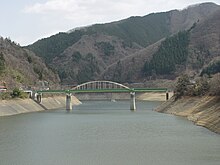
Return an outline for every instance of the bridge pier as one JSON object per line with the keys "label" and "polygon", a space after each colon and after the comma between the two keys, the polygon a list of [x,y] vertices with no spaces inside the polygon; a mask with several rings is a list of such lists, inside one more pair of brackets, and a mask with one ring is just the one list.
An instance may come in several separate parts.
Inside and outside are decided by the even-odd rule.
{"label": "bridge pier", "polygon": [[42,94],[37,94],[36,99],[38,103],[42,103]]}
{"label": "bridge pier", "polygon": [[71,95],[73,94],[69,93],[67,94],[66,95],[66,109],[67,111],[71,111],[72,109],[72,99]]}
{"label": "bridge pier", "polygon": [[169,100],[169,93],[170,92],[166,91],[166,101]]}
{"label": "bridge pier", "polygon": [[131,96],[130,103],[130,110],[132,111],[136,111],[136,107],[135,98],[135,92],[131,92],[130,95]]}

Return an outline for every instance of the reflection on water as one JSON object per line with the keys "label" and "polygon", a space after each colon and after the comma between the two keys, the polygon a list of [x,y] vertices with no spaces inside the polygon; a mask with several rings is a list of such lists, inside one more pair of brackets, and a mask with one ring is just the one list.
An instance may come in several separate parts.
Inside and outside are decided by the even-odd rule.
{"label": "reflection on water", "polygon": [[152,111],[161,102],[137,102],[137,112],[131,112],[129,109],[129,102],[88,101],[79,106],[74,107],[73,111],[68,113],[64,110],[47,111],[39,113],[24,114],[20,115],[0,118],[0,165],[61,165],[59,164],[67,165],[71,164],[82,165],[145,165],[220,165],[220,140],[219,135],[213,133],[204,128],[196,126],[183,118],[162,114]]}

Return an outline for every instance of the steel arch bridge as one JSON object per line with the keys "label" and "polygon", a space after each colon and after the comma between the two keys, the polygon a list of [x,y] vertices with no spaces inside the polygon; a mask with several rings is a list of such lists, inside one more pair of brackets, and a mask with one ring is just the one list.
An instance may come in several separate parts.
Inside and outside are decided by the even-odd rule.
{"label": "steel arch bridge", "polygon": [[41,103],[42,99],[42,94],[45,93],[65,93],[66,95],[66,110],[70,110],[72,109],[71,96],[72,94],[77,93],[130,93],[131,97],[130,104],[130,108],[131,110],[135,110],[136,109],[135,100],[135,93],[138,92],[166,92],[167,94],[167,88],[129,88],[129,87],[119,83],[110,81],[91,81],[78,85],[72,89],[64,90],[40,90],[34,91],[36,95],[37,101],[37,102]]}
{"label": "steel arch bridge", "polygon": [[166,92],[167,90],[167,88],[131,88],[122,84],[116,82],[110,81],[90,81],[76,86],[71,89],[63,90],[38,90],[34,92],[41,94],[44,93],[68,93],[66,94],[75,93],[121,93],[126,92],[124,93],[131,92]]}

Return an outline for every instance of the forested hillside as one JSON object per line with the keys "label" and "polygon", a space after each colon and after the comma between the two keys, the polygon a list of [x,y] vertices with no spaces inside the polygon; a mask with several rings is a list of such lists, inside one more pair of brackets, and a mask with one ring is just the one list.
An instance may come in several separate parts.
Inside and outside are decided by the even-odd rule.
{"label": "forested hillside", "polygon": [[219,45],[220,37],[220,10],[211,15],[206,19],[202,21],[196,22],[192,27],[185,31],[182,31],[156,43],[146,48],[139,53],[137,53],[122,60],[118,63],[114,63],[110,68],[107,69],[103,75],[104,78],[109,79],[115,79],[114,73],[117,72],[120,63],[120,76],[119,76],[116,81],[127,82],[128,78],[134,82],[138,80],[146,81],[153,80],[160,78],[167,79],[174,79],[181,74],[186,73],[190,75],[190,77],[201,76],[205,74],[210,76],[214,74],[219,72],[219,61],[220,49]]}
{"label": "forested hillside", "polygon": [[54,72],[47,68],[47,67],[43,61],[32,52],[24,49],[9,39],[0,37],[0,74],[1,86],[3,82],[9,89],[12,89],[16,87],[26,87],[24,88],[31,87],[35,87],[38,81],[48,81],[52,87],[54,85],[56,86],[59,82],[60,81],[58,77]]}
{"label": "forested hillside", "polygon": [[132,46],[131,48],[126,46],[123,40],[118,39],[117,37],[109,36],[101,34],[93,34],[95,35],[84,36],[77,42],[68,48],[60,55],[56,57],[53,61],[51,65],[57,70],[63,83],[79,83],[91,80],[95,80],[100,77],[101,73],[108,67],[113,63],[127,56],[131,53],[141,50],[142,47],[136,46]]}
{"label": "forested hillside", "polygon": [[146,76],[151,76],[155,74],[158,75],[168,75],[175,72],[176,70],[177,65],[185,65],[188,57],[189,36],[190,31],[184,31],[178,33],[162,42],[157,52],[155,53],[150,61],[146,61],[143,71]]}
{"label": "forested hillside", "polygon": [[84,33],[80,31],[76,31],[73,33],[61,33],[54,35],[49,38],[42,39],[38,41],[32,45],[27,47],[26,48],[34,52],[39,56],[43,58],[46,62],[47,63],[51,63],[51,62],[53,59],[54,58],[60,54],[67,48],[76,42],[81,38]]}
{"label": "forested hillside", "polygon": [[123,46],[132,47],[133,42],[141,46],[147,46],[153,43],[162,38],[170,35],[170,31],[169,26],[170,26],[170,22],[169,18],[170,12],[165,13],[160,13],[152,14],[142,17],[133,17],[120,21],[107,24],[98,24],[77,30],[75,30],[69,33],[59,33],[48,38],[42,39],[33,44],[26,47],[27,48],[46,60],[47,63],[50,63],[53,58],[60,55],[63,51],[80,40],[82,36],[86,35],[103,34],[110,36],[115,36],[125,41]]}
{"label": "forested hillside", "polygon": [[[216,11],[220,10],[219,6],[213,3],[202,4],[191,6],[183,10],[175,10],[159,13],[154,13],[144,16],[131,17],[127,19],[106,24],[98,24],[82,28],[77,28],[77,30],[71,30],[66,33],[59,33],[51,37],[40,40],[33,44],[25,47],[34,52],[45,60],[47,65],[51,67],[57,71],[63,83],[79,83],[91,80],[104,79],[113,80],[123,82],[128,82],[143,81],[144,79],[161,78],[174,78],[184,71],[188,69],[196,74],[199,72],[204,65],[208,65],[212,58],[204,60],[207,50],[213,49],[205,47],[210,43],[203,42],[205,46],[198,45],[202,39],[197,39],[207,34],[210,34],[210,38],[214,37],[208,31],[204,34],[200,28],[206,28],[208,19],[210,23],[214,21],[213,15]],[[217,26],[212,26],[215,28],[220,28]],[[202,47],[206,50],[201,50]]]}

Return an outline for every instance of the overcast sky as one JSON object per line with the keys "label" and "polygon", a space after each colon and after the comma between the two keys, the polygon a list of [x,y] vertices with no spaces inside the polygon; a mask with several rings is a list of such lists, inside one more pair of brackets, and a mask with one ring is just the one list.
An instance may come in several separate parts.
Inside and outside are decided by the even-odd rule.
{"label": "overcast sky", "polygon": [[[6,37],[10,37],[14,41],[23,45],[31,44],[39,39],[44,38],[57,33],[58,32],[64,32],[74,28],[93,24],[98,23],[105,23],[119,20],[133,16],[142,16],[154,12],[168,11],[174,9],[183,9],[190,5],[196,4],[198,3],[207,2],[207,0],[16,0],[1,0],[0,7],[0,36]],[[220,4],[220,0],[212,0],[213,3]]]}

